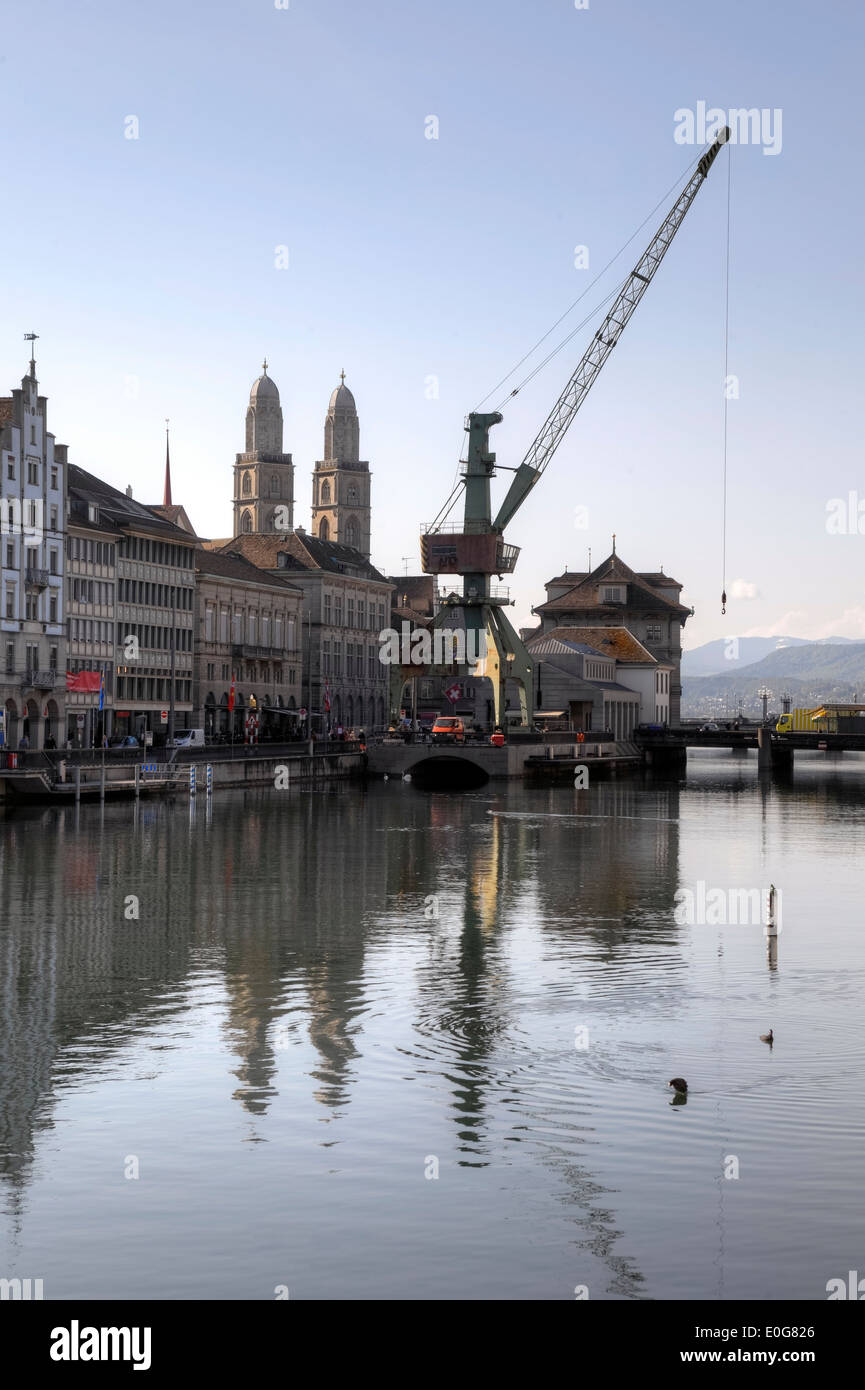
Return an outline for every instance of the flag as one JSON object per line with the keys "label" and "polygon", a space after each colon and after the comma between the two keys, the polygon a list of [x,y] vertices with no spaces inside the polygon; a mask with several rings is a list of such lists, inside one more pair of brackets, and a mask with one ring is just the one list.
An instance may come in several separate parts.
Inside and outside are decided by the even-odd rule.
{"label": "flag", "polygon": [[100,674],[99,697],[98,707],[101,712],[104,708],[104,667]]}
{"label": "flag", "polygon": [[101,677],[99,671],[82,671],[75,673],[67,671],[66,678],[66,690],[78,693],[95,693],[101,690]]}
{"label": "flag", "polygon": [[325,710],[328,714],[331,710],[331,704],[329,683],[326,679],[324,683],[325,705]]}
{"label": "flag", "polygon": [[229,712],[233,712],[235,705],[235,681],[232,676],[229,696],[228,707]]}
{"label": "flag", "polygon": [[462,693],[461,684],[458,682],[454,682],[445,689],[444,693],[447,699],[453,704],[460,698]]}

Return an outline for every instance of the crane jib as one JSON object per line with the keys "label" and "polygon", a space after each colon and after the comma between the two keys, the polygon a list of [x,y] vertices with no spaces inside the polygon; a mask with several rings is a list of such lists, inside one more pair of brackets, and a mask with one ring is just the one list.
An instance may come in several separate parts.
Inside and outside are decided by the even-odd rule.
{"label": "crane jib", "polygon": [[638,262],[642,270],[635,269],[629,275],[614,303],[533,442],[515,476],[492,525],[499,533],[509,523],[548,464],[651,281],[719,152],[731,135],[726,126],[700,160],[696,171],[678,197]]}

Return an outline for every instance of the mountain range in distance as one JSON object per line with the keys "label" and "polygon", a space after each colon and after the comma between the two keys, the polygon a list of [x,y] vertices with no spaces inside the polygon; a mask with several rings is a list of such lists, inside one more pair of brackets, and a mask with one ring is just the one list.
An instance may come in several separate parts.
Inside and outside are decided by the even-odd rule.
{"label": "mountain range in distance", "polygon": [[865,642],[839,638],[809,642],[800,638],[738,638],[738,649],[731,647],[731,639],[720,639],[682,655],[682,717],[723,717],[740,711],[750,717],[759,715],[762,709],[761,689],[770,691],[770,710],[781,712],[783,696],[789,696],[794,707],[812,707],[824,703],[853,703],[865,699]]}
{"label": "mountain range in distance", "polygon": [[771,654],[784,652],[796,647],[853,646],[865,646],[865,642],[843,637],[835,637],[813,640],[784,636],[721,638],[683,652],[681,666],[682,676],[728,675],[761,661]]}

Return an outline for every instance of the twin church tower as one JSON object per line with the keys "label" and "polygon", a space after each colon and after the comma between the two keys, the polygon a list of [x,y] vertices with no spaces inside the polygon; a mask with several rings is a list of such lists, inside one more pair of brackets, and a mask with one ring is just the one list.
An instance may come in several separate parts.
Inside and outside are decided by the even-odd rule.
{"label": "twin church tower", "polygon": [[[283,453],[283,416],[278,388],[268,375],[266,360],[261,375],[253,384],[246,416],[245,452],[237,454],[234,469],[234,536],[252,533],[283,533],[294,529],[294,467],[291,454]],[[339,386],[332,392],[325,421],[323,459],[314,464],[311,533],[313,537],[353,547],[369,560],[371,519],[371,477],[368,463],[359,459],[359,422],[353,394],[344,384],[344,371]]]}

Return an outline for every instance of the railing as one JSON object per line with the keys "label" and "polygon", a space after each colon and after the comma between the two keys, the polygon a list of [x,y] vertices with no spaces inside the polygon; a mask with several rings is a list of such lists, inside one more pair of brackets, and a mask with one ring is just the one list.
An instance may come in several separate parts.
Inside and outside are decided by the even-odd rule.
{"label": "railing", "polygon": [[28,585],[43,588],[47,586],[49,582],[49,570],[32,567],[27,567],[25,571],[25,583]]}
{"label": "railing", "polygon": [[27,670],[22,679],[22,689],[30,688],[44,690],[52,690],[56,684],[56,669],[48,670]]}
{"label": "railing", "polygon": [[233,643],[231,647],[231,659],[254,659],[277,660],[282,659],[287,660],[293,653],[284,648],[243,643],[239,644]]}

